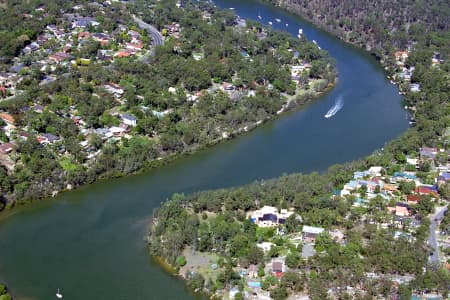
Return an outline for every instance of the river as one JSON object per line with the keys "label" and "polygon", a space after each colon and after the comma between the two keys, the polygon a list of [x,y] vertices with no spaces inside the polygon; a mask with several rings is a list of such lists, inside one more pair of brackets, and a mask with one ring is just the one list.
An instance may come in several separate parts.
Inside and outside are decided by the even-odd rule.
{"label": "river", "polygon": [[[144,239],[152,210],[174,192],[185,192],[244,184],[259,178],[270,178],[284,173],[322,171],[332,164],[353,160],[365,156],[405,131],[409,125],[397,90],[385,77],[382,67],[372,58],[362,51],[347,45],[289,13],[253,0],[218,0],[217,4],[223,7],[233,7],[240,16],[256,19],[259,13],[264,22],[272,21],[275,27],[286,29],[295,35],[300,27],[310,40],[314,39],[336,59],[339,73],[339,82],[333,90],[301,111],[291,112],[249,133],[163,167],[137,176],[101,182],[38,204],[30,205],[0,223],[0,276],[0,280],[10,286],[16,299],[54,299],[58,287],[67,299],[186,299],[193,298],[181,281],[167,274],[149,259]],[[338,97],[342,97],[345,106],[332,117],[327,119],[323,117]],[[275,18],[281,18],[281,23],[275,22]]]}

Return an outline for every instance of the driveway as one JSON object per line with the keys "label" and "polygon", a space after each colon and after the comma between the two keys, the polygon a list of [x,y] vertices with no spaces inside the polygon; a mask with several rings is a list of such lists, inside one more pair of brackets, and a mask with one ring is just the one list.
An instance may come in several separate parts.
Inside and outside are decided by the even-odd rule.
{"label": "driveway", "polygon": [[431,254],[429,258],[429,262],[432,264],[438,264],[439,262],[439,248],[436,237],[436,233],[435,233],[438,226],[438,223],[443,219],[444,215],[444,213],[448,210],[447,205],[443,207],[438,207],[434,215],[432,215],[430,220],[431,222],[430,226],[430,230],[428,240],[428,245],[433,249],[433,253]]}

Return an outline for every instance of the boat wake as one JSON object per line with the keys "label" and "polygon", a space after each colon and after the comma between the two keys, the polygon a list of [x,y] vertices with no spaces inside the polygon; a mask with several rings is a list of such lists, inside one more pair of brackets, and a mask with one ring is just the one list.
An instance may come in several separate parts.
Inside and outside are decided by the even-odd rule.
{"label": "boat wake", "polygon": [[340,110],[341,110],[344,104],[344,102],[342,96],[339,96],[336,100],[335,104],[331,107],[325,115],[324,117],[327,118],[329,118],[333,116]]}

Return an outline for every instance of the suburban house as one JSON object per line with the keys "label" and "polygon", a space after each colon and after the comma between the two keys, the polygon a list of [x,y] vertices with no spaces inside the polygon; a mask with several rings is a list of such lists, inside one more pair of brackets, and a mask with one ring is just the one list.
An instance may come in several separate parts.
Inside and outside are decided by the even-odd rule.
{"label": "suburban house", "polygon": [[406,51],[399,51],[395,52],[395,58],[397,62],[401,63],[405,62],[405,61],[408,57],[408,52]]}
{"label": "suburban house", "polygon": [[416,204],[419,203],[420,199],[420,196],[418,195],[407,195],[407,202],[412,204]]}
{"label": "suburban house", "polygon": [[388,206],[387,208],[388,212],[396,215],[397,216],[403,217],[406,216],[410,216],[411,214],[410,208],[408,204],[398,202],[395,207],[392,207]]}
{"label": "suburban house", "polygon": [[281,224],[284,224],[287,218],[294,214],[294,210],[281,209],[280,211],[275,207],[269,206],[265,206],[260,209],[256,211],[250,212],[247,213],[247,218],[250,218],[251,221],[260,227],[272,227],[277,226]]}
{"label": "suburban house", "polygon": [[303,226],[302,233],[302,237],[304,242],[309,243],[314,243],[317,236],[323,232],[324,232],[324,228],[309,226]]}
{"label": "suburban house", "polygon": [[419,149],[420,157],[423,158],[429,158],[434,159],[438,152],[437,148],[423,147]]}
{"label": "suburban house", "polygon": [[284,262],[285,261],[275,260],[273,261],[272,262],[272,272],[276,275],[274,276],[281,277],[283,273],[283,272],[287,271],[286,270]]}
{"label": "suburban house", "polygon": [[438,187],[436,186],[432,186],[425,185],[417,187],[415,192],[420,195],[430,195],[434,197],[438,197],[439,196],[438,191]]}
{"label": "suburban house", "polygon": [[444,172],[437,178],[437,182],[441,183],[445,183],[450,181],[450,173],[448,172]]}
{"label": "suburban house", "polygon": [[68,54],[63,52],[58,52],[49,56],[49,59],[53,60],[55,62],[60,63],[71,58],[72,57]]}
{"label": "suburban house", "polygon": [[111,38],[110,36],[104,33],[95,33],[92,35],[94,40],[100,42],[100,43],[102,46],[106,45],[110,42]]}
{"label": "suburban house", "polygon": [[38,138],[39,143],[44,144],[52,144],[59,140],[59,137],[56,136],[52,134],[48,133],[41,134]]}
{"label": "suburban house", "polygon": [[83,31],[79,33],[78,34],[78,39],[87,39],[91,37],[91,33],[88,31]]}
{"label": "suburban house", "polygon": [[91,17],[78,17],[72,24],[72,28],[85,28],[89,26],[89,25],[94,26],[96,26],[100,24],[99,22],[95,21],[95,19]]}
{"label": "suburban house", "polygon": [[109,131],[113,136],[118,137],[122,137],[125,133],[126,130],[122,128],[117,126],[112,126],[114,127],[109,128]]}
{"label": "suburban house", "polygon": [[343,232],[337,229],[333,230],[332,230],[329,232],[331,236],[333,239],[334,240],[340,243],[344,241],[345,237],[345,236]]}
{"label": "suburban house", "polygon": [[138,51],[142,50],[143,47],[143,43],[139,41],[138,42],[132,43],[127,43],[126,45],[126,49],[128,49],[134,51]]}
{"label": "suburban house", "polygon": [[126,114],[122,114],[121,117],[123,123],[127,125],[135,127],[136,125],[137,127],[137,118],[131,115]]}
{"label": "suburban house", "polygon": [[248,272],[247,272],[249,277],[252,278],[257,278],[258,276],[258,271],[257,273],[258,269],[257,266],[253,264],[251,264],[248,268]]}

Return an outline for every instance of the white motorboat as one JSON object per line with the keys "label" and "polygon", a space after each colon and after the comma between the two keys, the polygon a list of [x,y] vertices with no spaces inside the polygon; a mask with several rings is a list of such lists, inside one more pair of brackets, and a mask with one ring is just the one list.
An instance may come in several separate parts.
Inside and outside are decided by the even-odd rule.
{"label": "white motorboat", "polygon": [[325,115],[324,117],[327,118],[329,118],[335,115],[338,111],[342,109],[343,105],[343,101],[341,96],[339,97],[338,97],[335,103],[328,111]]}
{"label": "white motorboat", "polygon": [[64,296],[60,293],[60,289],[58,288],[56,295],[56,296],[58,299],[62,299],[63,297]]}

